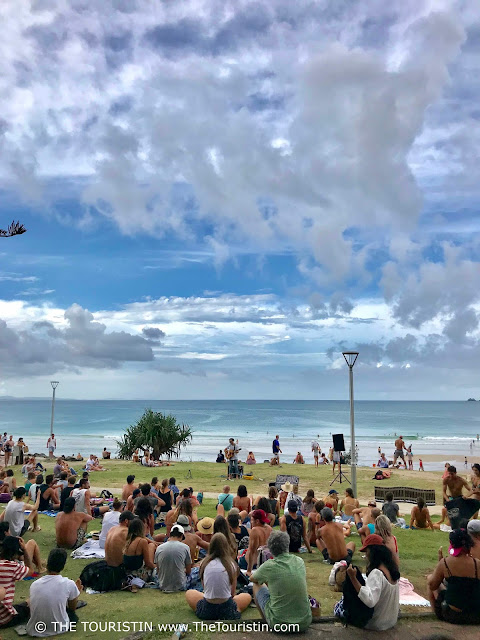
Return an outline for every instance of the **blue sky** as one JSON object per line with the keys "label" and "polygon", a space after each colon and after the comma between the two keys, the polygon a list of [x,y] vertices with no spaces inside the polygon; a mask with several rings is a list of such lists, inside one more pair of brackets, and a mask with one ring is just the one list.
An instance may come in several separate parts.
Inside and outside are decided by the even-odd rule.
{"label": "blue sky", "polygon": [[479,314],[479,80],[477,71],[480,25],[472,3],[460,1],[379,2],[230,2],[190,0],[183,3],[118,2],[90,5],[81,0],[58,2],[1,3],[0,16],[5,28],[5,72],[0,85],[3,107],[0,122],[0,227],[21,219],[29,232],[0,243],[0,395],[49,395],[49,378],[59,379],[64,397],[257,398],[342,398],[346,396],[342,349],[359,349],[357,394],[364,399],[458,399],[477,394],[475,373],[480,352]]}

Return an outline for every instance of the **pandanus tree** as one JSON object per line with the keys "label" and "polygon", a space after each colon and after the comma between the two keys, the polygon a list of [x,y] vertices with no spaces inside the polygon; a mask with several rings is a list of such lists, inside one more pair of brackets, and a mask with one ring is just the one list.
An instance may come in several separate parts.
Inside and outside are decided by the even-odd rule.
{"label": "pandanus tree", "polygon": [[12,222],[7,229],[0,229],[0,237],[11,237],[25,233],[27,230],[24,225],[19,222],[12,221]]}
{"label": "pandanus tree", "polygon": [[136,423],[127,428],[121,439],[117,440],[118,456],[123,459],[130,459],[136,450],[151,451],[154,458],[157,459],[166,454],[169,457],[178,457],[181,448],[190,442],[192,438],[192,432],[189,426],[184,424],[179,424],[174,415],[165,415],[160,412],[155,412],[147,408],[144,413]]}

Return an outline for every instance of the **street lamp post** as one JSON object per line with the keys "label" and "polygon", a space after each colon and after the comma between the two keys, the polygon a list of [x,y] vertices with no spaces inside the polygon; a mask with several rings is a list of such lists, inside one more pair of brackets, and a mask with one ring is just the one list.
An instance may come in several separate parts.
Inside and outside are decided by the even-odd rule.
{"label": "street lamp post", "polygon": [[353,368],[359,354],[358,352],[344,352],[342,353],[349,369],[349,381],[350,403],[350,428],[351,450],[351,482],[354,495],[357,499],[356,457],[355,431],[354,424],[354,405],[353,382]]}
{"label": "street lamp post", "polygon": [[55,391],[59,383],[58,381],[51,381],[51,385],[53,390],[52,402],[51,421],[50,435],[52,435],[53,431],[54,416],[55,402]]}

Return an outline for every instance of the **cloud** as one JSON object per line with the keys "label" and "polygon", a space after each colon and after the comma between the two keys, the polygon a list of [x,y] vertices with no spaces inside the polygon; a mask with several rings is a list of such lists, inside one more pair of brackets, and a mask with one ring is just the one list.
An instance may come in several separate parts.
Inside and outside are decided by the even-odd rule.
{"label": "cloud", "polygon": [[144,327],[142,330],[143,335],[148,339],[153,340],[159,340],[165,337],[165,332],[164,332],[158,328],[152,327]]}

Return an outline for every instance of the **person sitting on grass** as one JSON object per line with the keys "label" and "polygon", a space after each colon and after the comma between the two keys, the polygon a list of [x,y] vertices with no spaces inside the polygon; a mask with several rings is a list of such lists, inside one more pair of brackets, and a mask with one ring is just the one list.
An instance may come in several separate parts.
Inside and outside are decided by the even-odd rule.
{"label": "person sitting on grass", "polygon": [[188,604],[195,612],[198,618],[205,620],[232,620],[241,618],[241,612],[248,607],[252,599],[248,592],[235,595],[239,568],[231,556],[229,543],[223,533],[218,532],[214,534],[210,543],[209,552],[201,565],[199,575],[203,585],[203,593],[196,590],[188,590],[185,595]]}
{"label": "person sitting on grass", "polygon": [[297,452],[297,454],[295,458],[293,463],[296,464],[305,464],[305,462],[302,454],[300,453],[302,452]]}
{"label": "person sitting on grass", "polygon": [[303,515],[307,516],[314,510],[314,506],[316,501],[314,494],[314,490],[309,488],[305,497],[302,502],[302,506],[301,511]]}
{"label": "person sitting on grass", "polygon": [[192,562],[189,546],[184,543],[184,530],[181,525],[175,524],[172,528],[167,542],[159,545],[156,550],[155,555],[155,564],[157,568],[157,575],[159,584],[159,588],[163,591],[170,592],[182,591],[186,589],[187,581],[187,576],[191,574]]}
{"label": "person sitting on grass", "polygon": [[25,490],[27,494],[28,494],[30,487],[35,483],[35,479],[37,474],[33,471],[30,471],[27,476],[27,480],[25,483]]}
{"label": "person sitting on grass", "polygon": [[11,469],[7,469],[6,474],[5,484],[8,484],[10,493],[13,494],[17,487],[17,483],[15,478],[14,475],[14,471]]}
{"label": "person sitting on grass", "polygon": [[227,521],[231,531],[234,536],[236,540],[237,548],[237,552],[242,551],[248,548],[249,542],[249,530],[241,523],[241,519],[239,513],[233,513],[231,510],[227,518]]}
{"label": "person sitting on grass", "polygon": [[70,476],[67,481],[67,486],[61,491],[60,496],[60,511],[63,511],[64,509],[65,500],[69,497],[71,497],[71,494],[74,489],[74,487],[76,480],[75,476]]}
{"label": "person sitting on grass", "polygon": [[325,561],[331,564],[344,560],[349,564],[355,550],[355,542],[345,543],[344,531],[341,523],[334,522],[334,516],[333,512],[330,508],[326,507],[321,511],[321,517],[325,522],[324,526],[319,529],[317,533],[316,546],[322,553]]}
{"label": "person sitting on grass", "polygon": [[388,517],[382,514],[377,517],[375,523],[375,533],[381,537],[386,547],[390,549],[392,556],[399,567],[399,560],[398,545],[396,537],[392,533],[392,525]]}
{"label": "person sitting on grass", "polygon": [[135,507],[134,502],[138,497],[141,497],[141,493],[140,488],[135,488],[132,493],[128,498],[126,502],[126,509],[132,512],[133,512]]}
{"label": "person sitting on grass", "polygon": [[397,524],[397,519],[399,515],[399,507],[397,503],[393,501],[394,497],[393,492],[388,492],[385,496],[385,501],[382,507],[382,513],[387,516],[392,524]]}
{"label": "person sitting on grass", "polygon": [[226,485],[223,488],[223,492],[218,495],[218,503],[216,507],[217,514],[224,515],[229,512],[233,505],[234,498],[230,491],[230,486]]}
{"label": "person sitting on grass", "polygon": [[410,529],[423,529],[430,528],[433,532],[434,527],[430,517],[429,509],[425,506],[425,500],[421,497],[417,499],[417,505],[412,508],[411,513],[410,525]]}
{"label": "person sitting on grass", "polygon": [[252,499],[248,495],[247,487],[244,484],[239,485],[237,491],[237,495],[233,499],[233,506],[239,509],[240,516],[243,522],[252,509]]}
{"label": "person sitting on grass", "polygon": [[373,523],[369,522],[368,524],[365,524],[359,528],[357,527],[357,531],[360,536],[362,544],[367,536],[375,533],[375,523],[376,519],[381,513],[380,509],[376,507],[372,507],[370,512]]}
{"label": "person sitting on grass", "polygon": [[87,531],[88,523],[93,519],[92,516],[82,511],[76,511],[76,503],[74,497],[68,497],[64,503],[64,510],[58,514],[55,520],[56,541],[59,548],[76,549],[85,543],[85,536]]}
{"label": "person sitting on grass", "polygon": [[473,545],[471,549],[471,555],[475,558],[480,559],[480,521],[476,519],[473,519],[468,522],[467,531],[472,539]]}
{"label": "person sitting on grass", "polygon": [[269,524],[269,518],[263,509],[256,509],[251,514],[251,527],[249,541],[249,545],[244,558],[240,559],[246,561],[247,575],[250,576],[253,570],[256,565],[258,548],[266,544],[269,537],[272,532],[272,528]]}
{"label": "person sitting on grass", "polygon": [[439,551],[439,561],[433,573],[427,577],[428,595],[432,609],[438,619],[454,624],[480,624],[480,560],[470,555],[473,545],[472,539],[465,528],[452,531],[449,535],[450,544],[448,558],[443,556],[441,547]]}
{"label": "person sitting on grass", "polygon": [[135,488],[136,488],[134,484],[135,476],[136,475],[128,475],[126,479],[126,484],[123,486],[122,491],[122,500],[125,501],[132,495]]}
{"label": "person sitting on grass", "polygon": [[209,543],[204,541],[193,529],[187,516],[183,514],[180,514],[177,519],[177,524],[181,525],[184,529],[184,538],[183,542],[189,547],[192,561],[194,563],[198,560],[199,552],[199,548],[207,552],[209,548]]}
{"label": "person sitting on grass", "polygon": [[342,600],[335,605],[334,612],[337,617],[344,618],[353,607],[349,607],[348,597],[353,598],[357,597],[367,607],[374,611],[361,622],[350,615],[347,619],[349,624],[371,630],[383,631],[394,627],[398,620],[399,606],[399,583],[400,573],[389,549],[384,545],[381,537],[374,534],[367,537],[360,551],[365,552],[367,560],[366,581],[364,581],[359,568],[351,565],[347,568],[347,579],[351,582],[352,591],[344,583],[344,595]]}
{"label": "person sitting on grass", "polygon": [[227,520],[222,516],[217,516],[214,521],[214,535],[217,533],[222,533],[225,537],[229,545],[231,558],[236,562],[238,549],[237,541],[235,537],[229,528]]}
{"label": "person sitting on grass", "polygon": [[56,489],[53,486],[54,480],[54,476],[50,474],[46,476],[44,485],[43,483],[38,490],[40,494],[39,511],[59,510],[60,506],[60,502],[58,498]]}
{"label": "person sitting on grass", "polygon": [[338,492],[334,489],[330,489],[327,496],[324,499],[325,504],[336,514],[337,510],[338,510],[339,500]]}
{"label": "person sitting on grass", "polygon": [[140,495],[134,499],[134,507],[136,507],[140,499],[144,498],[148,500],[152,506],[152,510],[156,518],[156,516],[160,509],[165,503],[161,498],[151,492],[151,486],[149,483],[145,483],[140,486]]}
{"label": "person sitting on grass", "polygon": [[116,568],[123,565],[123,550],[125,546],[128,530],[130,523],[136,517],[129,511],[124,511],[120,514],[118,525],[113,527],[108,531],[105,543],[105,559],[108,566]]}
{"label": "person sitting on grass", "polygon": [[353,514],[355,523],[358,529],[365,525],[370,524],[374,525],[375,521],[375,517],[372,516],[372,509],[377,507],[376,502],[372,500],[373,501],[369,501],[367,507],[360,507],[356,509],[353,509],[352,514]]}
{"label": "person sitting on grass", "polygon": [[249,451],[245,462],[246,465],[251,465],[256,464],[256,460],[253,452],[251,451]]}
{"label": "person sitting on grass", "polygon": [[104,550],[107,535],[110,529],[119,524],[119,519],[124,506],[122,502],[115,497],[112,506],[114,509],[104,514],[102,521],[102,525],[101,532],[99,538],[99,547]]}
{"label": "person sitting on grass", "polygon": [[270,526],[273,527],[276,519],[276,514],[271,512],[271,507],[269,499],[263,496],[258,496],[255,501],[254,510],[258,509],[262,510],[266,513]]}
{"label": "person sitting on grass", "polygon": [[80,579],[75,582],[61,575],[67,561],[67,552],[63,549],[55,548],[50,551],[47,562],[47,568],[48,574],[33,582],[30,588],[30,618],[26,626],[27,634],[34,637],[52,636],[64,633],[70,629],[70,622],[77,622],[78,618],[75,612],[82,587]]}
{"label": "person sitting on grass", "polygon": [[14,606],[13,602],[15,594],[15,582],[33,574],[33,569],[31,559],[29,555],[26,551],[26,546],[23,539],[13,536],[7,536],[3,539],[0,549],[0,585],[6,591],[0,604],[0,628],[16,626],[24,623],[28,620],[30,612],[28,602],[22,602]]}
{"label": "person sitting on grass", "polygon": [[82,478],[79,483],[80,485],[78,489],[74,489],[71,494],[71,497],[75,499],[76,507],[75,506],[77,512],[82,512],[97,518],[109,511],[109,506],[91,506],[91,500],[90,485],[87,479]]}
{"label": "person sitting on grass", "polygon": [[99,465],[99,463],[98,459],[94,454],[90,454],[90,456],[86,463],[85,468],[85,470],[89,472],[100,471],[106,470],[105,468]]}
{"label": "person sitting on grass", "polygon": [[217,453],[216,463],[223,463],[225,462],[225,458],[224,454],[220,448],[218,455]]}
{"label": "person sitting on grass", "polygon": [[140,579],[146,582],[151,582],[153,570],[155,568],[154,559],[156,544],[148,540],[145,535],[144,523],[138,517],[130,521],[123,551],[123,564],[127,574]]}
{"label": "person sitting on grass", "polygon": [[276,625],[290,624],[297,625],[298,631],[303,632],[310,626],[312,619],[310,603],[307,590],[305,562],[299,557],[288,552],[290,541],[288,534],[280,531],[273,531],[268,539],[267,546],[274,559],[267,560],[255,571],[251,577],[255,602],[263,618],[272,629]]}
{"label": "person sitting on grass", "polygon": [[345,497],[341,501],[338,508],[343,521],[350,521],[354,519],[353,513],[353,509],[359,509],[359,502],[354,496],[352,488],[348,487],[345,491]]}
{"label": "person sitting on grass", "polygon": [[292,490],[288,493],[284,509],[284,515],[286,515],[288,511],[288,506],[289,502],[293,500],[297,503],[297,511],[301,511],[302,507],[302,499],[298,492],[299,488],[297,483],[292,488]]}
{"label": "person sitting on grass", "polygon": [[280,518],[280,530],[288,533],[290,541],[289,548],[289,552],[298,552],[302,544],[302,538],[309,553],[313,553],[312,552],[306,530],[306,524],[302,516],[297,513],[297,503],[294,501],[289,501],[287,505],[288,510],[288,514]]}
{"label": "person sitting on grass", "polygon": [[[32,527],[34,532],[42,530],[38,525],[38,510],[40,499],[40,494],[37,495],[37,499],[33,507],[23,501],[25,494],[25,487],[18,487],[14,493],[14,499],[9,502],[5,510],[0,517],[0,522],[4,521],[9,524],[9,535],[21,537]],[[31,509],[31,513],[25,518],[24,512]]]}
{"label": "person sitting on grass", "polygon": [[[34,565],[35,569],[35,573],[32,575],[39,575],[45,573],[45,564],[41,558],[39,546],[35,540],[32,539],[25,543],[25,554],[29,559],[31,565]],[[0,524],[0,546],[6,538],[13,537],[8,535],[9,528],[8,523],[4,522]],[[23,541],[20,537],[19,539]]]}
{"label": "person sitting on grass", "polygon": [[315,545],[316,543],[317,530],[322,527],[325,523],[321,518],[320,514],[325,506],[324,500],[317,500],[314,506],[314,510],[308,515],[307,524],[307,534],[309,538],[310,545]]}
{"label": "person sitting on grass", "polygon": [[434,530],[435,529],[441,529],[441,525],[443,524],[447,527],[450,527],[450,531],[451,529],[451,525],[446,507],[443,506],[441,512],[441,519],[437,522],[433,523]]}

